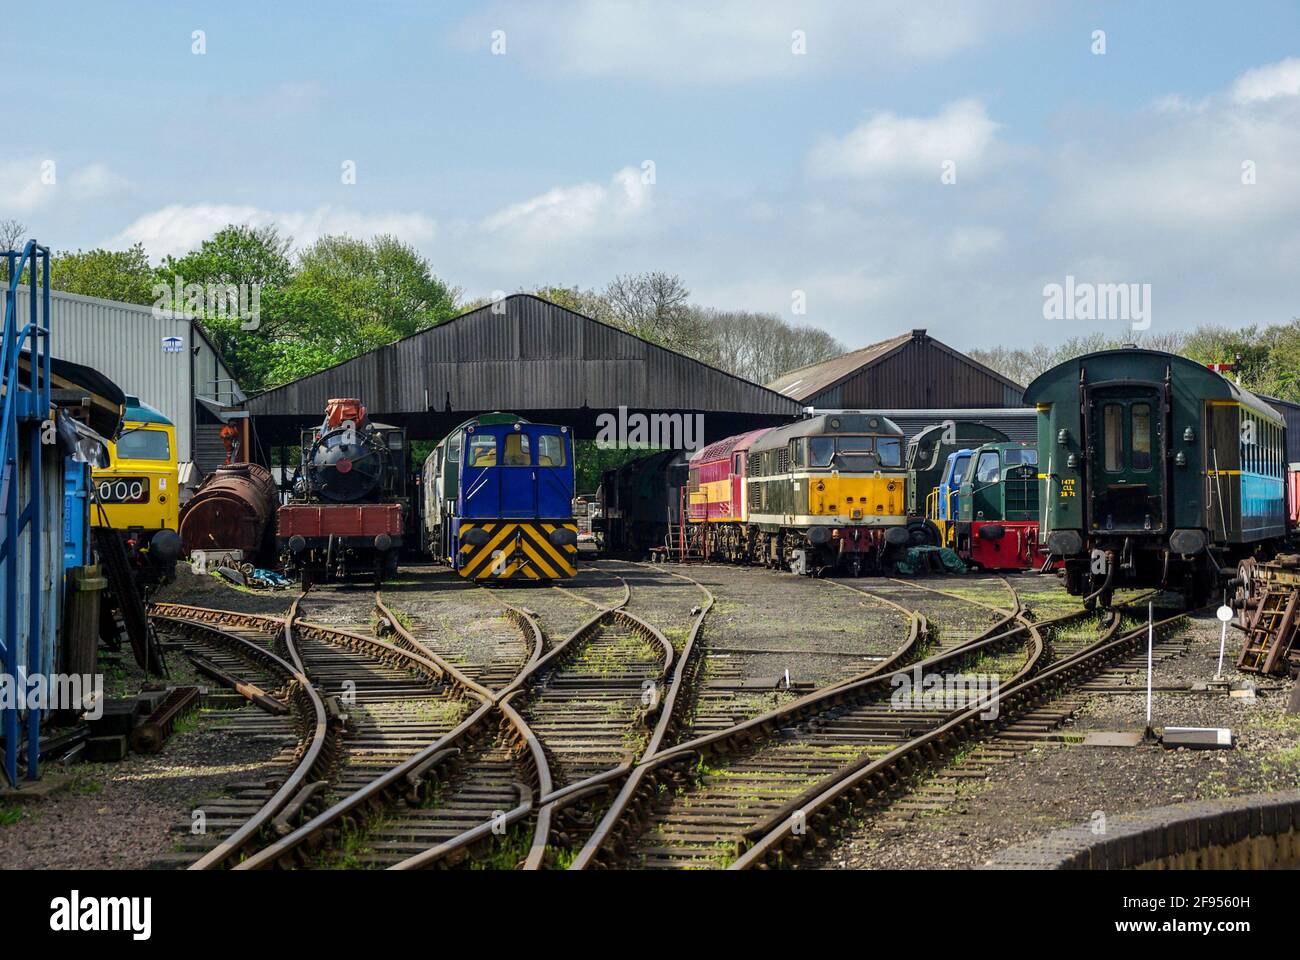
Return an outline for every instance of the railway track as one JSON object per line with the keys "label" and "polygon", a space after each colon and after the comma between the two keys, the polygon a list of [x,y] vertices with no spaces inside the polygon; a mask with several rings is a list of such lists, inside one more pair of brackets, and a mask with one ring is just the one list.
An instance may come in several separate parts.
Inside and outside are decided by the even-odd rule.
{"label": "railway track", "polygon": [[[769,836],[788,828],[797,842],[802,840],[810,815],[826,820],[822,807],[869,771],[869,786],[883,794],[911,781],[915,771],[944,755],[958,741],[943,731],[964,712],[950,699],[924,696],[925,677],[957,673],[1001,677],[1000,690],[1015,689],[1045,664],[1043,632],[1094,616],[1080,612],[1036,625],[1019,614],[1019,601],[1008,583],[1009,605],[986,604],[997,614],[995,625],[980,635],[934,644],[915,667],[880,672],[822,690],[721,733],[701,737],[665,751],[643,764],[574,862],[574,868],[623,865],[644,868],[713,868],[757,862],[749,849],[773,850]],[[1117,618],[1097,644],[1110,639],[1118,625]],[[988,711],[991,702],[984,702],[973,711],[976,718]],[[963,727],[965,739],[975,730]],[[777,844],[777,861],[785,848]]]}
{"label": "railway track", "polygon": [[[230,676],[254,685],[286,710],[272,713],[251,705],[234,712],[220,724],[237,735],[281,743],[267,773],[258,779],[229,785],[227,795],[199,809],[188,823],[178,825],[179,840],[172,853],[156,861],[155,866],[213,869],[232,865],[248,850],[256,847],[308,784],[323,779],[336,760],[341,719],[337,705],[324,699],[308,679],[299,655],[292,625],[298,607],[295,601],[287,618],[227,612],[179,604],[155,604],[150,613],[161,635],[182,643],[186,652],[198,656]],[[285,658],[273,651],[275,645],[285,650]]]}

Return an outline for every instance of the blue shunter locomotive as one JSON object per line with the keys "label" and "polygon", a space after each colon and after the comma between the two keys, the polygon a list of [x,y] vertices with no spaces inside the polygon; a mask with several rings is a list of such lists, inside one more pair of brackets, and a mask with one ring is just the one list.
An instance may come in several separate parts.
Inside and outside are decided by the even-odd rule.
{"label": "blue shunter locomotive", "polygon": [[425,553],[452,566],[462,578],[476,580],[556,580],[576,575],[577,525],[573,517],[574,459],[572,437],[567,427],[531,423],[512,414],[494,413],[468,420],[439,442],[423,467],[423,545]]}

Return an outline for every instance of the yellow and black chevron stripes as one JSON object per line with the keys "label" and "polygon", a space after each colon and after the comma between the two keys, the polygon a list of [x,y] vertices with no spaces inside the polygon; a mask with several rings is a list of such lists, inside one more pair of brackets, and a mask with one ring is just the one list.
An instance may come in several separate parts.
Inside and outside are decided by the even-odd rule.
{"label": "yellow and black chevron stripes", "polygon": [[[462,522],[459,527],[461,543],[455,566],[459,574],[466,579],[479,580],[522,578],[536,580],[569,578],[576,575],[577,527],[576,523],[529,520],[523,521],[499,521]],[[489,537],[480,547],[464,541],[467,531],[475,528],[483,530]],[[558,528],[572,531],[572,543],[557,546],[548,539]]]}

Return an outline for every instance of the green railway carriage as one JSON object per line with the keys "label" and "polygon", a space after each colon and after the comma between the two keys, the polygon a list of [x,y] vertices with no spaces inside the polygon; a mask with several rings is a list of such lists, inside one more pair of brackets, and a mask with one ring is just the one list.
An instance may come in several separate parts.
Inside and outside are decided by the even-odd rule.
{"label": "green railway carriage", "polygon": [[1271,554],[1288,532],[1286,501],[1286,444],[1284,420],[1273,408],[1223,377],[1184,357],[1129,347],[1076,358],[1050,369],[1028,386],[1024,399],[1038,409],[1041,536],[1054,558],[1062,560],[1069,592],[1106,603],[1116,586],[1150,586],[1183,592],[1191,601],[1204,602],[1241,561]]}

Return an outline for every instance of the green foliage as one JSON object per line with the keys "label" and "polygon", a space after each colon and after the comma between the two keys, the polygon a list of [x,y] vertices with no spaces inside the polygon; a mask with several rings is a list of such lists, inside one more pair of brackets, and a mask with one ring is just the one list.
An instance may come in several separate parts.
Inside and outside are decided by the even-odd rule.
{"label": "green foliage", "polygon": [[124,251],[111,251],[103,249],[57,253],[51,259],[51,288],[71,293],[151,306],[157,299],[154,289],[154,273],[142,244],[137,244]]}
{"label": "green foliage", "polygon": [[[291,260],[289,250],[292,242],[272,226],[257,228],[229,224],[195,250],[178,259],[170,257],[156,270],[155,281],[169,290],[164,304],[197,316],[243,389],[252,392],[305,376],[435,324],[457,313],[458,291],[434,276],[427,260],[395,238],[383,235],[368,241],[339,236],[325,236]],[[254,287],[259,292],[256,323],[223,305],[190,302],[184,288],[193,285],[242,287],[247,302]]]}

